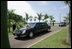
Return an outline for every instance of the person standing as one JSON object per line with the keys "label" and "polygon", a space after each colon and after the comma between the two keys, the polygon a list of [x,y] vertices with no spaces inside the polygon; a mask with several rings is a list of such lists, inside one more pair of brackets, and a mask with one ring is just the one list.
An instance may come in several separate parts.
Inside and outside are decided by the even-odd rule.
{"label": "person standing", "polygon": [[14,22],[13,27],[13,32],[16,28],[16,24]]}

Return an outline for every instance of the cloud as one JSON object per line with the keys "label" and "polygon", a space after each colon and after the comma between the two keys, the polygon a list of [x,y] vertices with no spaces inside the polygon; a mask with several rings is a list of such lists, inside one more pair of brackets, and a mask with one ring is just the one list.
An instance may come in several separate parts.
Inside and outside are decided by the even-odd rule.
{"label": "cloud", "polygon": [[24,17],[23,18],[25,17],[25,13],[28,13],[30,17],[31,16],[37,16],[36,12],[35,12],[29,4],[25,1],[8,1],[8,9],[10,10],[15,9],[15,13],[20,15]]}
{"label": "cloud", "polygon": [[45,1],[41,1],[42,6],[43,5],[46,5],[49,4]]}
{"label": "cloud", "polygon": [[65,6],[60,8],[61,9],[69,8],[68,7],[68,5]]}

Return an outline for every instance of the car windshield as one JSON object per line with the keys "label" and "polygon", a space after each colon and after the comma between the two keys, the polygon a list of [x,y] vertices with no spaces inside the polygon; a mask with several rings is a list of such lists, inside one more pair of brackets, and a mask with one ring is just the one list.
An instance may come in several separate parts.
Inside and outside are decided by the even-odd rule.
{"label": "car windshield", "polygon": [[35,23],[30,23],[26,26],[34,27]]}
{"label": "car windshield", "polygon": [[25,29],[23,28],[19,29],[22,31]]}

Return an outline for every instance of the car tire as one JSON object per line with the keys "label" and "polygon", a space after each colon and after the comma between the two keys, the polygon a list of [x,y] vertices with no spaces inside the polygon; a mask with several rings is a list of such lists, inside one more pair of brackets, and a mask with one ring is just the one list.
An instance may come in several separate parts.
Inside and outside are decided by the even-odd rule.
{"label": "car tire", "polygon": [[50,29],[47,30],[50,31]]}
{"label": "car tire", "polygon": [[31,32],[29,34],[29,38],[33,38],[34,34],[35,33]]}

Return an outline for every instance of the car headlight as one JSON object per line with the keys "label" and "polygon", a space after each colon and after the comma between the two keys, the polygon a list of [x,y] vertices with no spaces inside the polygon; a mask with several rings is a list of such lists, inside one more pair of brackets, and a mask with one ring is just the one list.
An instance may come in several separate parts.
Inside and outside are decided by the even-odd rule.
{"label": "car headlight", "polygon": [[27,31],[25,30],[21,33],[23,34]]}

